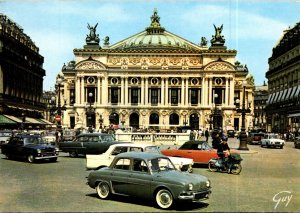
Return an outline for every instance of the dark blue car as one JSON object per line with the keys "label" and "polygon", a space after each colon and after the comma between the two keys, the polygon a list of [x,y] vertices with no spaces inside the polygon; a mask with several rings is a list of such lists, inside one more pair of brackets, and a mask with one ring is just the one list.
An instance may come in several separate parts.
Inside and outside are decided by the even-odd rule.
{"label": "dark blue car", "polygon": [[18,134],[18,135],[11,137],[8,143],[2,145],[1,148],[1,152],[9,159],[19,158],[23,158],[27,159],[28,162],[32,163],[38,160],[50,160],[48,161],[53,162],[57,161],[58,155],[59,153],[58,148],[52,145],[49,145],[45,143],[40,135],[24,134]]}

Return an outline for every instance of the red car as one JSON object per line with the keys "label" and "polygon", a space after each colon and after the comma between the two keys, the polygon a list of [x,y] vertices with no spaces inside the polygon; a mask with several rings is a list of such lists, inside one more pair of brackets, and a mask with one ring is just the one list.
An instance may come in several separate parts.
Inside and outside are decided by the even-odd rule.
{"label": "red car", "polygon": [[[189,141],[185,142],[182,146],[177,149],[171,149],[161,150],[161,153],[167,156],[181,157],[190,158],[194,160],[194,163],[201,164],[208,164],[209,160],[213,158],[217,158],[218,157],[217,152],[217,150],[212,148],[207,142],[203,141],[196,141],[192,140],[194,141]],[[232,153],[237,153],[239,152],[232,151]]]}

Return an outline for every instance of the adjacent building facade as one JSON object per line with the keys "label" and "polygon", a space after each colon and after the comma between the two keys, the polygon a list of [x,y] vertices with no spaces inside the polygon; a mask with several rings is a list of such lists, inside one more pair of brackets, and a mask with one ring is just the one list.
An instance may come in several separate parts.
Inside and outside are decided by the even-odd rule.
{"label": "adjacent building facade", "polygon": [[269,59],[269,69],[265,76],[268,80],[269,88],[269,95],[266,109],[268,125],[268,131],[281,132],[281,133],[288,132],[292,132],[299,133],[300,121],[300,21],[294,27],[289,29],[284,32],[278,43],[273,49],[272,55]]}
{"label": "adjacent building facade", "polygon": [[0,14],[0,128],[39,128],[47,124],[49,122],[40,120],[43,116],[45,106],[42,102],[43,84],[43,78],[45,75],[45,71],[43,68],[44,57],[39,54],[39,49],[30,38],[30,37],[23,32],[23,29],[5,15]]}
{"label": "adjacent building facade", "polygon": [[[86,45],[82,48],[74,49],[75,60],[64,65],[58,77],[63,79],[59,97],[66,100],[66,108],[63,112],[62,121],[63,126],[73,128],[83,128],[91,126],[97,129],[110,125],[129,126],[137,128],[171,129],[178,126],[189,126],[195,129],[212,127],[217,128],[239,130],[241,125],[241,114],[237,113],[236,99],[240,99],[240,103],[244,102],[252,111],[246,115],[246,129],[253,128],[254,106],[253,96],[254,80],[247,67],[236,61],[237,50],[227,50],[222,32],[223,25],[215,28],[215,33],[210,41],[211,46],[203,36],[200,44],[195,44],[183,38],[168,31],[160,25],[160,17],[155,9],[151,19],[150,26],[143,31],[112,45],[109,44],[109,37],[104,38],[103,46],[99,45],[100,39],[96,31],[96,26],[88,26],[90,32],[86,39]],[[245,100],[242,100],[244,88],[245,90]]]}
{"label": "adjacent building facade", "polygon": [[254,129],[260,131],[266,131],[267,129],[267,120],[266,113],[265,108],[266,110],[266,105],[268,98],[269,94],[268,90],[268,86],[264,81],[264,83],[263,85],[255,86],[254,95]]}

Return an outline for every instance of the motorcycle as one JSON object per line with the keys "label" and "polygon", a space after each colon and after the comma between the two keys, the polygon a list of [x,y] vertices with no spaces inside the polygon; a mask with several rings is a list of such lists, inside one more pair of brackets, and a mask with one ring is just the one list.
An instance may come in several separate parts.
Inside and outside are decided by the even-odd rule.
{"label": "motorcycle", "polygon": [[208,166],[209,170],[213,172],[219,171],[223,172],[227,172],[229,174],[234,174],[236,175],[241,173],[242,169],[241,163],[242,159],[240,155],[241,154],[230,154],[227,159],[223,162],[221,158],[214,158],[209,161]]}

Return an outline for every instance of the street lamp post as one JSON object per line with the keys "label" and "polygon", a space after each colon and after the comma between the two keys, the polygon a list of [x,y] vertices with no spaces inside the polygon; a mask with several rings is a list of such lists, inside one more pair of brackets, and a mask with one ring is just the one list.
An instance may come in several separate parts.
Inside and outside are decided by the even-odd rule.
{"label": "street lamp post", "polygon": [[[62,111],[66,109],[65,105],[63,106],[61,106],[61,89],[60,89],[62,85],[61,84],[63,80],[62,78],[58,77],[56,81],[56,83],[58,90],[58,94],[57,107],[55,107],[57,112],[57,118],[56,116],[57,126],[57,130],[60,132],[62,132],[62,128],[61,121]],[[52,97],[52,100],[55,104],[55,97]]]}
{"label": "street lamp post", "polygon": [[[238,150],[249,150],[249,148],[247,146],[247,135],[245,129],[245,117],[246,113],[250,113],[250,109],[245,107],[245,91],[247,82],[245,81],[243,81],[243,97],[242,108],[238,108],[237,111],[239,113],[241,113],[242,117],[242,123],[241,130],[239,138],[240,140],[240,144]],[[236,100],[237,104],[239,104],[240,100],[238,99]]]}
{"label": "street lamp post", "polygon": [[90,133],[91,132],[93,131],[91,121],[91,117],[94,112],[94,110],[92,106],[92,101],[93,93],[91,92],[88,94],[89,98],[89,105],[87,106],[87,110],[88,120],[87,125]]}

